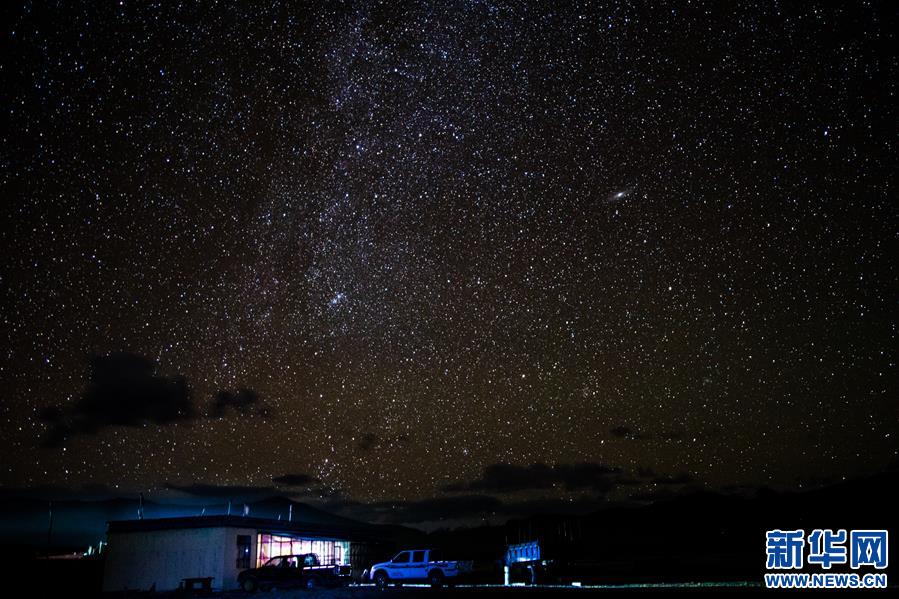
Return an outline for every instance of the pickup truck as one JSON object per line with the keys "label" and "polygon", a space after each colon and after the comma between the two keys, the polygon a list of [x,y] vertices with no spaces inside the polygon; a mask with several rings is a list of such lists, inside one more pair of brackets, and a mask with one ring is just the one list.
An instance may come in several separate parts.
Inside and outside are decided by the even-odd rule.
{"label": "pickup truck", "polygon": [[238,573],[238,583],[243,590],[250,592],[275,588],[283,588],[299,586],[309,588],[313,588],[321,586],[334,587],[348,584],[351,578],[351,571],[349,566],[339,565],[322,565],[317,555],[313,553],[296,555],[288,555],[273,557],[260,567],[248,569]]}
{"label": "pickup truck", "polygon": [[461,573],[468,570],[468,562],[450,561],[444,560],[437,550],[423,549],[425,550],[409,550],[401,551],[388,562],[374,564],[370,571],[369,578],[380,588],[386,588],[390,583],[399,586],[405,583],[428,583],[433,587],[438,588],[444,585],[451,586],[457,581]]}

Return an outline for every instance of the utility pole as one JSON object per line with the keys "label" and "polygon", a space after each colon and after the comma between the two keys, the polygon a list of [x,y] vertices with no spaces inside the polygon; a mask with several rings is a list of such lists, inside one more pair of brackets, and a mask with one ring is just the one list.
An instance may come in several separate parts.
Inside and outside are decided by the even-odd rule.
{"label": "utility pole", "polygon": [[53,514],[52,499],[48,503],[48,507],[49,517],[48,521],[47,542],[47,555],[49,556],[52,539],[53,518]]}

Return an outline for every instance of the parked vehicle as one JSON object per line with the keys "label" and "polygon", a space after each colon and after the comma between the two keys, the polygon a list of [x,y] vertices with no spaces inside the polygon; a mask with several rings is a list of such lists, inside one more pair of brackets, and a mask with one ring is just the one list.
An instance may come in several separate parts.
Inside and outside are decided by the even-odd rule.
{"label": "parked vehicle", "polygon": [[427,583],[436,588],[454,585],[459,579],[460,575],[469,570],[471,565],[467,562],[453,561],[446,561],[437,550],[424,549],[401,551],[388,562],[379,563],[372,566],[369,577],[379,588],[386,588],[390,583],[399,586],[405,583]]}
{"label": "parked vehicle", "polygon": [[532,541],[508,545],[504,561],[506,566],[505,584],[523,583],[527,585],[554,584],[568,585],[573,583],[592,584],[607,582],[610,562],[597,560],[572,550],[550,544],[546,546],[540,541]]}
{"label": "parked vehicle", "polygon": [[249,592],[264,590],[299,586],[309,588],[313,588],[321,586],[334,587],[348,584],[351,578],[351,570],[349,566],[333,564],[323,565],[315,553],[273,557],[260,567],[242,571],[238,576],[238,582],[242,589]]}

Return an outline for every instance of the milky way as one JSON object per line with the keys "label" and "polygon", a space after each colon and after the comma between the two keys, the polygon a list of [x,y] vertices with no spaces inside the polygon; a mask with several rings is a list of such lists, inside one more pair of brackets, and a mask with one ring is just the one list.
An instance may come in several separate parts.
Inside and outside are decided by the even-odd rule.
{"label": "milky way", "polygon": [[[834,8],[810,3],[795,8],[728,3],[526,5],[482,2],[368,3],[313,8],[148,5],[128,2],[4,8],[2,183],[2,379],[6,392],[0,411],[4,455],[0,483],[8,487],[106,485],[129,493],[187,484],[270,486],[273,478],[295,475],[363,502],[452,495],[494,464],[600,465],[651,484],[649,475],[701,486],[788,486],[876,471],[896,459],[895,310],[895,100],[894,11],[888,2]],[[176,393],[183,410],[96,416],[87,403],[119,400],[101,371],[110,353],[163,393]]]}

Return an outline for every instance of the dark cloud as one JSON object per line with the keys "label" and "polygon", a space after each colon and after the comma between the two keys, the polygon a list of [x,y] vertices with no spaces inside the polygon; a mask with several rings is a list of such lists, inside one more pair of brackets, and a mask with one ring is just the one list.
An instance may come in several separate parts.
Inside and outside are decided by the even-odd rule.
{"label": "dark cloud", "polygon": [[672,476],[662,476],[653,478],[651,482],[657,485],[680,485],[691,484],[696,481],[693,477],[685,473]]}
{"label": "dark cloud", "polygon": [[629,496],[629,500],[636,502],[642,502],[650,503],[670,500],[681,496],[682,494],[668,487],[661,487],[656,489],[636,492]]}
{"label": "dark cloud", "polygon": [[365,503],[343,498],[327,502],[322,506],[326,509],[362,521],[383,524],[402,524],[430,528],[437,524],[442,527],[449,525],[472,525],[486,520],[498,521],[541,514],[585,514],[609,505],[602,495],[589,494],[570,500],[551,498],[528,499],[511,501],[480,493],[467,494],[408,501],[384,501],[372,503]]}
{"label": "dark cloud", "polygon": [[445,487],[443,491],[456,492],[508,494],[518,492],[547,490],[577,492],[582,494],[573,500],[560,501],[539,497],[526,502],[504,503],[505,514],[514,515],[519,508],[522,513],[534,513],[544,510],[558,513],[582,511],[587,506],[603,504],[614,490],[624,487],[636,487],[636,492],[630,495],[631,500],[644,501],[665,496],[664,488],[674,495],[677,487],[678,493],[701,487],[692,476],[686,473],[671,475],[660,474],[650,467],[639,467],[631,473],[620,468],[596,463],[586,463],[547,465],[538,463],[526,466],[495,464],[487,467],[480,478],[466,483],[456,483]]}
{"label": "dark cloud", "polygon": [[612,428],[610,431],[614,436],[621,438],[628,438],[634,436],[634,432],[631,428],[624,425],[620,425]]}
{"label": "dark cloud", "polygon": [[290,487],[307,486],[318,484],[319,480],[307,474],[298,473],[296,474],[286,474],[272,478],[272,481],[278,486],[286,486]]}
{"label": "dark cloud", "polygon": [[272,484],[259,486],[247,485],[223,485],[198,483],[186,484],[166,483],[163,488],[200,498],[217,500],[255,500],[278,497],[283,498],[287,497],[298,500],[327,500],[336,503],[343,500],[343,496],[340,490],[323,486],[319,479],[303,473],[290,473],[272,478]]}
{"label": "dark cloud", "polygon": [[609,432],[621,439],[645,439],[647,436],[631,428],[631,427],[621,424],[608,430]]}
{"label": "dark cloud", "polygon": [[635,486],[644,484],[646,481],[637,476],[623,475],[615,478],[615,483],[620,486]]}
{"label": "dark cloud", "polygon": [[[87,388],[74,404],[63,406],[50,406],[41,410],[40,417],[49,426],[42,444],[46,447],[59,447],[73,436],[85,434],[94,434],[109,426],[142,426],[146,424],[167,425],[181,421],[190,421],[200,417],[193,400],[191,389],[183,376],[165,377],[157,373],[156,362],[141,355],[125,352],[117,352],[104,355],[92,355],[89,360],[89,382]],[[217,394],[209,411],[209,417],[220,418],[231,408],[241,415],[267,415],[268,409],[262,405],[259,395],[251,389],[242,388],[236,391],[222,390]]]}
{"label": "dark cloud", "polygon": [[276,495],[279,491],[275,486],[269,486],[229,485],[219,485],[196,483],[188,485],[179,485],[171,483],[166,483],[164,488],[199,497],[224,500],[231,498],[265,497]]}
{"label": "dark cloud", "polygon": [[70,487],[55,485],[38,485],[30,487],[0,487],[0,499],[9,498],[25,498],[47,500],[66,500],[70,499],[81,500],[106,499],[122,494],[120,490],[101,484],[86,484],[80,486]]}
{"label": "dark cloud", "polygon": [[648,483],[654,485],[685,485],[697,482],[694,477],[687,473],[681,473],[673,475],[668,475],[658,474],[652,467],[638,467],[635,474],[641,483]]}
{"label": "dark cloud", "polygon": [[50,425],[43,445],[53,447],[59,446],[74,435],[95,433],[107,426],[141,426],[145,424],[167,425],[179,421],[189,421],[197,416],[186,379],[179,376],[168,378],[156,374],[156,362],[138,355],[122,352],[105,355],[95,355],[90,358],[90,375],[88,388],[75,403],[69,406],[46,408],[40,416]]}
{"label": "dark cloud", "polygon": [[637,430],[629,426],[621,424],[610,429],[610,433],[616,437],[625,439],[642,440],[651,440],[655,439],[665,441],[678,441],[685,438],[685,432],[678,430],[666,430],[655,433],[648,433],[644,431]]}
{"label": "dark cloud", "polygon": [[244,416],[256,414],[262,416],[268,415],[269,409],[262,405],[260,397],[254,390],[246,388],[242,388],[237,390],[220,390],[215,397],[209,413],[210,417],[215,418],[222,418],[231,408],[239,414]]}
{"label": "dark cloud", "polygon": [[426,522],[460,520],[475,521],[484,517],[505,513],[505,503],[495,497],[477,494],[450,497],[440,497],[411,501],[386,501],[370,503],[342,500],[328,504],[327,508],[370,522],[396,524],[412,524]]}
{"label": "dark cloud", "polygon": [[609,505],[608,500],[602,495],[592,495],[588,494],[571,500],[562,499],[551,497],[513,502],[507,502],[504,507],[505,513],[511,517],[531,516],[545,514],[582,514],[598,510]]}
{"label": "dark cloud", "polygon": [[361,436],[356,445],[357,449],[364,452],[370,451],[375,448],[379,444],[379,440],[378,436],[373,433],[365,433]]}
{"label": "dark cloud", "polygon": [[503,510],[503,502],[494,497],[483,495],[470,495],[457,497],[439,497],[397,504],[388,502],[376,503],[370,506],[375,512],[379,512],[383,515],[388,512],[392,513],[396,522],[414,522],[466,518],[471,519],[494,514]]}
{"label": "dark cloud", "polygon": [[545,464],[538,463],[527,466],[522,466],[507,464],[494,464],[485,468],[482,477],[469,483],[458,483],[447,486],[446,491],[472,491],[505,493],[561,487],[569,491],[588,490],[599,492],[609,492],[617,483],[617,479],[622,472],[620,468],[594,463],[560,464],[550,466]]}
{"label": "dark cloud", "polygon": [[636,440],[651,440],[655,439],[668,440],[676,440],[681,438],[681,434],[667,431],[655,434],[635,429],[626,425],[619,425],[609,430],[615,437]]}
{"label": "dark cloud", "polygon": [[408,446],[412,440],[410,435],[404,433],[391,436],[383,436],[370,432],[365,432],[360,435],[355,445],[356,449],[365,452],[371,451],[375,449],[388,447],[393,448],[403,448]]}

